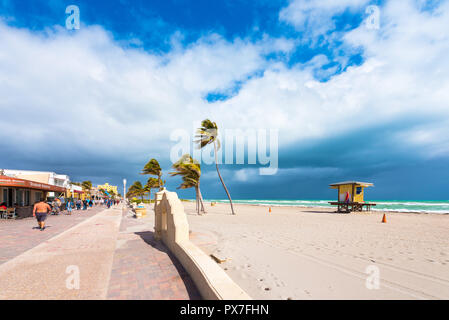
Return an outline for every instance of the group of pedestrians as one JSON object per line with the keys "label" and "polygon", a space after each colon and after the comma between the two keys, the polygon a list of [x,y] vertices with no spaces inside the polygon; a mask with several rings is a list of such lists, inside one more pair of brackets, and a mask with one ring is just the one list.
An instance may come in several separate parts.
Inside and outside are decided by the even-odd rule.
{"label": "group of pedestrians", "polygon": [[104,204],[107,206],[108,210],[111,206],[115,205],[114,206],[119,204],[120,202],[119,200],[111,199],[104,199]]}
{"label": "group of pedestrians", "polygon": [[[51,203],[52,207],[42,199],[34,205],[33,212],[33,217],[36,217],[38,224],[39,228],[41,231],[45,230],[45,223],[48,214],[59,214],[61,211],[62,203],[60,199],[56,199]],[[106,199],[102,200],[98,199],[83,199],[85,200],[77,199],[76,201],[73,199],[68,199],[66,202],[66,206],[67,214],[71,215],[75,207],[77,211],[83,210],[87,210],[95,205],[95,206],[102,205],[106,205],[108,209],[113,205],[117,205],[121,202],[119,200],[111,199]]]}

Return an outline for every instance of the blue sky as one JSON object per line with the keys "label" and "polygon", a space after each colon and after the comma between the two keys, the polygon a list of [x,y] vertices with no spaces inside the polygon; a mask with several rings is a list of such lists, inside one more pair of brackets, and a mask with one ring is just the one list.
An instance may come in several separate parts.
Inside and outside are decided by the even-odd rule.
{"label": "blue sky", "polygon": [[[0,0],[0,97],[0,110],[8,122],[0,133],[0,147],[8,156],[1,159],[0,168],[48,170],[69,174],[74,181],[90,179],[95,183],[145,180],[137,174],[148,159],[158,158],[167,173],[170,167],[171,133],[179,128],[190,133],[196,122],[208,117],[217,122],[221,129],[279,129],[279,169],[276,175],[260,176],[256,165],[221,165],[223,176],[234,198],[305,199],[335,198],[334,192],[327,187],[329,183],[345,180],[367,180],[377,186],[369,191],[370,199],[402,199],[449,200],[449,57],[449,8],[448,1],[405,0],[400,2],[359,0],[325,1],[251,1],[247,0],[211,1],[174,0],[170,1],[74,1]],[[214,172],[214,166],[203,165],[202,194],[207,198],[225,198],[224,193]],[[70,31],[65,29],[65,8],[72,3],[80,7],[82,28]],[[369,28],[367,8],[374,5],[380,12],[379,28]],[[176,189],[180,179],[166,177],[169,189]],[[182,197],[192,197],[193,191],[180,191]]]}

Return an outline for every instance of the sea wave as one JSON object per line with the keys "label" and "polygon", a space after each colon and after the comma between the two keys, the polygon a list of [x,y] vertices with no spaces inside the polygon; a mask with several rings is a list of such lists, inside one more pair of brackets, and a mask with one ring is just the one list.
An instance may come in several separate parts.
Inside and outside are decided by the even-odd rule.
{"label": "sea wave", "polygon": [[[444,214],[449,214],[449,201],[392,201],[394,200],[384,201],[369,201],[377,204],[373,211],[400,212],[427,213]],[[310,207],[329,208],[333,207],[328,203],[334,200],[268,200],[266,199],[262,200],[250,199],[248,200],[233,200],[234,203],[239,204],[247,204],[263,206],[298,207]],[[228,200],[221,199],[217,200],[208,200],[206,201],[221,203],[227,203]]]}

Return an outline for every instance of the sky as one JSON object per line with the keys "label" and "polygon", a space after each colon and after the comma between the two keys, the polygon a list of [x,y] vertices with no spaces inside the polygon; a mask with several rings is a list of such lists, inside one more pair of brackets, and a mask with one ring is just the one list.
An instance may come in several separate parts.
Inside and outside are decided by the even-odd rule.
{"label": "sky", "polygon": [[[150,158],[157,158],[162,165],[168,190],[176,190],[181,179],[170,177],[171,153],[178,143],[172,139],[176,132],[188,132],[190,142],[201,120],[209,118],[217,123],[223,144],[225,130],[277,130],[278,171],[271,175],[261,175],[259,169],[265,166],[260,160],[255,164],[220,164],[221,172],[233,199],[332,199],[337,196],[328,184],[348,180],[373,182],[375,187],[367,190],[367,200],[449,200],[449,39],[449,1],[427,0],[343,0],[337,1],[277,0],[194,0],[145,1],[141,0],[69,0],[0,0],[0,113],[3,119],[0,131],[0,168],[52,171],[70,175],[72,181],[90,180],[95,184],[109,183],[122,186],[122,179],[145,182],[148,177],[138,174]],[[206,200],[226,198],[213,164],[202,163],[201,189]],[[66,29],[66,7],[74,4],[80,9],[80,29]],[[181,198],[194,198],[193,190],[178,190]]]}

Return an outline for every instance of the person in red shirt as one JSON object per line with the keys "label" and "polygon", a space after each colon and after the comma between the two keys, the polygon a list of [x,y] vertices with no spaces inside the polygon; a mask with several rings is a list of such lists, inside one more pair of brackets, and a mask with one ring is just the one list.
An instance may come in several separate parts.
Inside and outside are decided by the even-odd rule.
{"label": "person in red shirt", "polygon": [[6,203],[4,202],[0,204],[0,210],[6,210],[7,208]]}

